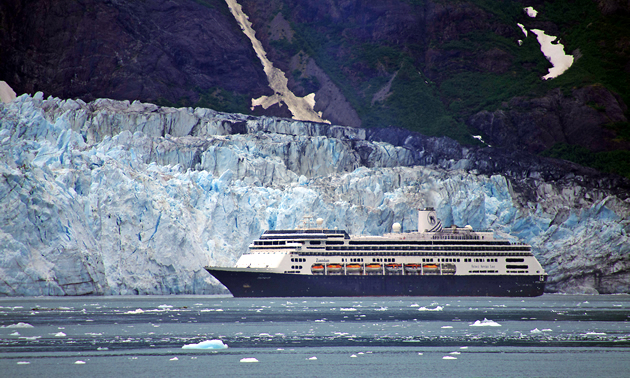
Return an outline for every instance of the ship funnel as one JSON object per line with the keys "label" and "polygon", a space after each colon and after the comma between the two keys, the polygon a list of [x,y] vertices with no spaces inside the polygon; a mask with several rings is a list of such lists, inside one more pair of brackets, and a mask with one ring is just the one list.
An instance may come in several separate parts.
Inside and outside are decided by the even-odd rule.
{"label": "ship funnel", "polygon": [[418,221],[418,232],[440,232],[442,229],[442,223],[438,218],[434,208],[428,207],[422,210],[419,210]]}

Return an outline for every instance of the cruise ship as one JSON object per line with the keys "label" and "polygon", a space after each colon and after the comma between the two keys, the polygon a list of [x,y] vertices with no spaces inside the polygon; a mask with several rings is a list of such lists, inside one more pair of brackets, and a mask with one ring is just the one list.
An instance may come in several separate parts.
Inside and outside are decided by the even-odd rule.
{"label": "cruise ship", "polygon": [[250,245],[248,251],[241,256],[235,267],[206,267],[205,269],[229,289],[234,297],[308,297],[369,296],[501,296],[526,297],[542,295],[547,277],[545,271],[532,253],[530,245],[495,239],[493,231],[474,231],[471,226],[459,227],[455,226],[443,227],[433,208],[419,210],[418,231],[402,232],[400,224],[394,223],[391,233],[380,236],[351,236],[345,231],[322,228],[323,220],[318,218],[314,227],[300,227],[293,230],[268,230]]}

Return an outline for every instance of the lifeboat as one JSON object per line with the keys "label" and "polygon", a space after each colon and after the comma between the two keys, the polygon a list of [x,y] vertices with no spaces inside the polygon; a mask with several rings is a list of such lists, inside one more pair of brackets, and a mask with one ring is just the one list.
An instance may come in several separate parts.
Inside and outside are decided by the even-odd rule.
{"label": "lifeboat", "polygon": [[435,264],[424,264],[422,268],[423,268],[423,273],[426,274],[437,274],[438,272],[438,266]]}
{"label": "lifeboat", "polygon": [[346,273],[349,274],[361,274],[362,272],[362,265],[360,264],[347,264],[346,267]]}
{"label": "lifeboat", "polygon": [[396,275],[397,274],[401,274],[402,270],[402,264],[392,263],[391,264],[387,264],[385,265],[385,269],[388,274],[392,274]]}
{"label": "lifeboat", "polygon": [[338,264],[328,264],[326,267],[328,274],[341,274],[342,270],[342,265]]}
{"label": "lifeboat", "polygon": [[446,264],[442,264],[442,268],[441,270],[442,274],[451,274],[451,275],[456,273],[456,266],[457,265],[448,263]]}
{"label": "lifeboat", "polygon": [[311,272],[314,274],[324,274],[325,270],[325,268],[323,264],[313,264],[311,268]]}
{"label": "lifeboat", "polygon": [[421,265],[419,264],[414,263],[404,264],[404,269],[407,274],[417,274],[419,273],[421,269]]}
{"label": "lifeboat", "polygon": [[366,264],[365,270],[367,274],[378,274],[382,273],[382,265],[377,263]]}

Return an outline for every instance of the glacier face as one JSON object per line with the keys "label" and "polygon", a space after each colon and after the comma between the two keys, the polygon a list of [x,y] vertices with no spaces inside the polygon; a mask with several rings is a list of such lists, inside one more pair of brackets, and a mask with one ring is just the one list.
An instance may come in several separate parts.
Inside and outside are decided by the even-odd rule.
{"label": "glacier face", "polygon": [[397,221],[408,231],[417,228],[417,207],[434,206],[444,224],[471,225],[476,229],[493,229],[499,235],[530,244],[549,275],[548,290],[566,292],[630,293],[630,204],[608,192],[575,185],[567,187],[537,178],[527,199],[505,176],[474,174],[458,168],[467,167],[467,157],[432,166],[418,166],[418,150],[368,140],[365,130],[282,119],[218,113],[208,109],[168,108],[135,102],[100,99],[87,104],[79,100],[44,99],[40,92],[32,96],[24,95],[0,107],[0,202],[5,210],[0,215],[0,295],[165,294],[197,294],[226,293],[226,289],[202,269],[205,264],[231,266],[264,229],[295,228],[306,214],[323,218],[328,228],[346,229],[350,234],[383,234]]}

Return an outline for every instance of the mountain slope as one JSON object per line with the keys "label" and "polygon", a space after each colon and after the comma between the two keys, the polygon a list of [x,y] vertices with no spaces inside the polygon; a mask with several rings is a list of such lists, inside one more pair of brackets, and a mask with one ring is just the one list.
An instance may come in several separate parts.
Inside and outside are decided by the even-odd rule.
{"label": "mountain slope", "polygon": [[[630,167],[616,162],[630,160],[630,128],[627,104],[630,100],[630,15],[627,4],[613,0],[514,1],[388,0],[373,3],[356,0],[293,1],[277,0],[240,0],[270,60],[287,74],[290,89],[299,97],[315,92],[315,109],[334,124],[369,127],[400,127],[432,136],[448,136],[466,144],[480,143],[471,136],[480,134],[490,146],[572,159],[604,171],[630,176]],[[100,0],[63,1],[37,0],[13,0],[0,3],[0,76],[20,94],[39,91],[64,98],[81,98],[87,102],[99,97],[147,101],[162,104],[204,106],[223,111],[284,116],[290,116],[285,106],[250,109],[251,99],[271,94],[261,63],[222,0],[186,0],[139,2]],[[572,68],[552,80],[541,80],[551,66],[532,31],[537,28],[557,37],[575,60]],[[539,11],[534,19],[522,11],[528,5]],[[581,150],[590,158],[578,159]]]}

